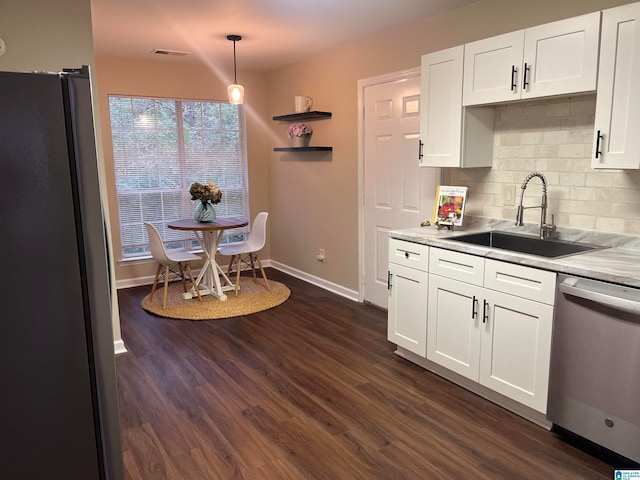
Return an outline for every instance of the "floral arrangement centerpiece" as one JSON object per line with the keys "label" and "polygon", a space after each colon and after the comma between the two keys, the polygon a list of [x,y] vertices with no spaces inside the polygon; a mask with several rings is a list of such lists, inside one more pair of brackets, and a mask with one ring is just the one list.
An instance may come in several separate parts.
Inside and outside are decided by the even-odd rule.
{"label": "floral arrangement centerpiece", "polygon": [[211,222],[215,221],[216,215],[213,205],[219,203],[222,198],[222,193],[219,187],[214,182],[210,181],[205,184],[205,185],[195,182],[191,185],[189,192],[191,196],[191,200],[199,200],[200,202],[196,208],[195,215],[195,219],[202,222]]}
{"label": "floral arrangement centerpiece", "polygon": [[309,140],[311,135],[314,131],[310,127],[302,123],[294,123],[288,127],[287,133],[289,138],[293,140],[293,146],[308,146]]}

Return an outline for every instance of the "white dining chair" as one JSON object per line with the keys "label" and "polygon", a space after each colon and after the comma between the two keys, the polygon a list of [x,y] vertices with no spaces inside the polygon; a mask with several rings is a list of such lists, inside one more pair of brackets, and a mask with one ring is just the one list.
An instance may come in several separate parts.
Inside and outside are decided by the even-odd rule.
{"label": "white dining chair", "polygon": [[[199,256],[185,251],[175,251],[167,252],[161,237],[155,226],[148,222],[144,222],[148,235],[151,253],[153,257],[158,263],[157,269],[150,296],[150,301],[152,301],[157,287],[158,280],[161,274],[164,276],[164,284],[163,309],[166,309],[168,290],[169,274],[173,273],[181,278],[185,294],[187,289],[185,278],[185,268],[187,273],[199,300],[202,301],[197,283],[195,281],[190,268],[186,262],[202,260]],[[178,272],[173,271],[170,267],[178,264]]]}
{"label": "white dining chair", "polygon": [[255,218],[252,224],[248,239],[246,241],[220,246],[218,252],[223,255],[231,256],[227,272],[229,277],[234,269],[236,273],[235,294],[237,296],[239,289],[240,275],[243,265],[251,268],[253,274],[253,278],[257,280],[256,271],[256,263],[259,268],[266,287],[270,292],[270,287],[260,259],[256,253],[264,247],[266,240],[266,225],[268,212],[259,212]]}

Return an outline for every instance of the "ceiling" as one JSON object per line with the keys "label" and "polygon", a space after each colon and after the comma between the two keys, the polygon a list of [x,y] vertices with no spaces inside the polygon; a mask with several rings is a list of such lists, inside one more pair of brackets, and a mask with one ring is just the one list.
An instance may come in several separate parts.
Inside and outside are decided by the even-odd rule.
{"label": "ceiling", "polygon": [[[193,61],[222,64],[233,63],[233,43],[226,38],[228,34],[242,35],[242,40],[236,44],[238,70],[267,71],[295,63],[310,55],[315,55],[354,41],[412,22],[464,6],[478,0],[91,0],[95,52],[101,54],[147,59],[160,57],[168,61]],[[191,52],[190,56],[182,57],[150,54],[155,49]]]}

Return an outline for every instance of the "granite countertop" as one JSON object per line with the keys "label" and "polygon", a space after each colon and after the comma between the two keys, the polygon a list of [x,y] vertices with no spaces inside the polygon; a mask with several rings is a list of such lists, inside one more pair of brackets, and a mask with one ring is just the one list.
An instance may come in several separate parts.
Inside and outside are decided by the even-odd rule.
{"label": "granite countertop", "polygon": [[413,228],[390,231],[389,237],[484,257],[572,275],[578,275],[599,280],[640,288],[640,236],[621,234],[603,233],[595,231],[559,227],[554,238],[562,240],[593,244],[604,248],[557,258],[549,258],[459,242],[451,241],[454,236],[490,230],[510,231],[516,233],[538,235],[538,224],[527,224],[522,227],[516,227],[513,221],[475,217],[465,217],[463,226],[452,232],[446,229],[439,230],[434,226]]}

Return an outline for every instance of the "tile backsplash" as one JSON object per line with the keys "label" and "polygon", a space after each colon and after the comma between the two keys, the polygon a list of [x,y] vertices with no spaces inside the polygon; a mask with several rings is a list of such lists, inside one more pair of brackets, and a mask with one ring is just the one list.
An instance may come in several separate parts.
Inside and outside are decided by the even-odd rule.
{"label": "tile backsplash", "polygon": [[[493,167],[468,169],[451,168],[442,170],[442,183],[448,185],[465,185],[469,187],[469,197],[465,214],[515,220],[517,206],[520,200],[521,186],[526,176],[533,171],[541,172],[546,178],[548,186],[548,222],[554,214],[555,223],[560,226],[619,233],[640,234],[640,170],[595,170],[590,167],[594,132],[595,95],[496,106],[493,158]],[[525,193],[524,206],[540,205],[542,185],[537,177],[529,182]],[[525,210],[524,220],[528,223],[540,223],[540,209]],[[514,206],[505,205],[505,189],[515,185]]]}

